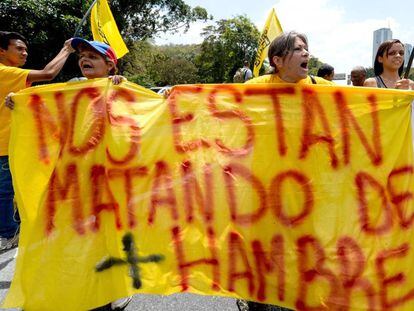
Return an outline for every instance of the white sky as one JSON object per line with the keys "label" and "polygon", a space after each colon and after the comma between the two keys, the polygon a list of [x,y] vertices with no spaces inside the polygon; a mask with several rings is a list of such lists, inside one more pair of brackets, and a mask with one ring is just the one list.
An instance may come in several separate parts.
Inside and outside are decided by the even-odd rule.
{"label": "white sky", "polygon": [[[202,6],[213,16],[215,20],[231,18],[238,15],[246,15],[261,31],[269,11],[273,6],[282,26],[285,31],[294,30],[305,33],[308,37],[311,54],[335,67],[335,73],[349,73],[353,66],[359,65],[370,67],[372,63],[372,51],[373,31],[380,28],[390,27],[393,33],[393,38],[397,38],[406,43],[414,44],[414,0],[408,0],[203,0],[185,0],[190,6]],[[178,44],[201,43],[203,39],[200,35],[201,31],[207,24],[203,23],[198,23],[193,25],[187,33],[183,34],[162,36],[156,40],[156,44],[164,44],[173,43]]]}

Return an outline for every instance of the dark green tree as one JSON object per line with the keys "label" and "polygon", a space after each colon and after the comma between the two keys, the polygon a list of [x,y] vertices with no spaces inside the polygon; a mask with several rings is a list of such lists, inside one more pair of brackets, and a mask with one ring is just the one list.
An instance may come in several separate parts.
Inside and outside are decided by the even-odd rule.
{"label": "dark green tree", "polygon": [[129,52],[123,58],[123,69],[122,74],[128,78],[131,81],[143,86],[148,87],[154,86],[156,85],[155,81],[157,80],[157,72],[153,72],[152,68],[154,63],[156,63],[159,59],[163,57],[158,51],[154,45],[148,40],[144,40],[142,41],[137,41],[129,46]]}
{"label": "dark green tree", "polygon": [[158,68],[158,81],[156,81],[156,84],[161,86],[164,85],[191,84],[198,82],[198,74],[197,67],[191,62],[181,57],[167,57],[159,63]]}
{"label": "dark green tree", "polygon": [[410,69],[410,72],[408,78],[412,80],[414,80],[414,69],[412,69],[414,68]]}
{"label": "dark green tree", "polygon": [[366,68],[367,73],[366,78],[374,77],[375,76],[374,69],[375,68],[369,67],[371,68]]}
{"label": "dark green tree", "polygon": [[181,84],[198,83],[199,79],[194,61],[199,52],[199,45],[173,45],[157,46],[148,41],[137,41],[131,47],[130,52],[124,58],[124,69],[123,73],[129,80],[141,85],[148,87],[153,86],[160,86]]}
{"label": "dark green tree", "polygon": [[[64,41],[72,36],[77,24],[84,13],[88,9],[88,4],[78,0],[61,1],[57,0],[27,0],[23,1],[7,0],[2,0],[0,3],[0,30],[16,31],[24,35],[29,40],[29,55],[26,67],[38,69],[42,67],[60,50],[63,45]],[[73,57],[67,67],[76,68],[76,62]],[[70,72],[78,72],[71,69]]]}
{"label": "dark green tree", "polygon": [[195,59],[200,52],[199,45],[167,45],[158,47],[158,51],[164,56],[154,67],[157,69],[158,77],[157,85],[161,86],[165,85],[188,84],[199,82],[198,70],[195,63]]}
{"label": "dark green tree", "polygon": [[204,40],[201,46],[201,51],[196,60],[196,64],[199,69],[200,82],[211,83],[232,82],[233,76],[237,69],[243,66],[243,60],[249,60],[252,64],[255,54],[259,37],[259,32],[254,24],[245,16],[238,16],[231,19],[224,19],[219,21],[215,24],[204,28],[203,33]]}
{"label": "dark green tree", "polygon": [[311,56],[308,63],[309,76],[310,75],[316,76],[317,74],[318,69],[320,68],[323,63],[320,61],[319,60],[317,57]]}
{"label": "dark green tree", "polygon": [[[86,12],[93,0],[0,0],[0,30],[16,31],[22,33],[29,41],[29,56],[27,67],[34,68],[43,67],[61,48],[65,39],[72,37],[75,30],[82,17]],[[162,32],[174,32],[182,29],[186,30],[192,22],[199,20],[206,20],[210,18],[205,9],[198,7],[193,8],[186,4],[184,0],[114,0],[109,2],[111,9],[120,31],[129,47],[133,41],[153,37]],[[65,75],[60,76],[61,81],[68,77],[79,74],[75,57],[71,57],[64,69]],[[91,35],[90,27],[87,23],[82,29],[80,36],[90,39]],[[123,67],[122,59],[120,63],[121,71]]]}
{"label": "dark green tree", "polygon": [[136,40],[140,40],[148,38],[152,38],[159,33],[170,32],[175,32],[181,30],[188,30],[190,23],[195,21],[211,19],[206,10],[198,6],[193,8],[188,5],[182,0],[113,0],[111,3],[111,9],[118,26],[125,37]]}

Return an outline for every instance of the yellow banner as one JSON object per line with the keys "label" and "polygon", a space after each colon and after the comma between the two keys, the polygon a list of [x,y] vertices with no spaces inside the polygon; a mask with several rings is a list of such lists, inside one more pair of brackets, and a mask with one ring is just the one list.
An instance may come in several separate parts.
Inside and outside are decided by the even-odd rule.
{"label": "yellow banner", "polygon": [[274,7],[270,12],[267,19],[263,30],[259,40],[257,54],[254,63],[253,75],[258,76],[263,63],[267,56],[269,47],[271,43],[277,36],[283,32],[281,25],[278,19]]}
{"label": "yellow banner", "polygon": [[111,46],[114,50],[118,59],[125,55],[129,51],[124,42],[116,24],[109,6],[107,0],[97,0],[91,11],[91,28],[94,40],[104,42]]}
{"label": "yellow banner", "polygon": [[21,236],[15,276],[4,307],[21,307],[30,311],[88,310],[134,293],[170,294],[180,292],[237,297],[305,310],[414,310],[414,250],[413,157],[410,115],[414,92],[381,89],[282,84],[264,85],[192,85],[175,87],[167,101],[152,92],[128,82],[114,87],[107,78],[88,82],[49,85],[26,89],[15,95],[10,150],[10,162],[17,201],[22,219]]}

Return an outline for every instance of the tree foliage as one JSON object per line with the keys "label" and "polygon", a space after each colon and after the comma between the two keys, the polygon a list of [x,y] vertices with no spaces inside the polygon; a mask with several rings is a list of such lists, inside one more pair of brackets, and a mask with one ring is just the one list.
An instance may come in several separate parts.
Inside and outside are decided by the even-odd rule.
{"label": "tree foliage", "polygon": [[123,57],[123,70],[122,74],[132,81],[140,85],[148,87],[155,86],[155,78],[152,67],[155,62],[162,56],[157,52],[152,44],[148,41],[138,41],[129,46],[129,50],[130,52]]}
{"label": "tree foliage", "polygon": [[[412,80],[414,80],[414,70],[412,67],[409,72],[408,78]],[[404,72],[405,74],[406,69],[405,67]]]}
{"label": "tree foliage", "polygon": [[198,71],[194,61],[199,52],[199,45],[177,45],[157,46],[148,41],[140,41],[134,43],[128,54],[124,57],[124,70],[123,74],[130,80],[136,83],[147,87],[154,86],[159,86],[196,83],[200,80],[198,75]]}
{"label": "tree foliage", "polygon": [[[34,68],[43,67],[61,48],[65,40],[72,37],[77,26],[86,12],[93,0],[0,0],[0,30],[16,31],[22,33],[29,41],[29,56],[27,67]],[[200,7],[193,8],[186,4],[184,0],[114,0],[109,2],[111,9],[120,31],[129,46],[134,41],[153,37],[162,32],[172,32],[188,28],[191,22],[202,20],[207,20],[209,17],[206,10]],[[71,57],[64,69],[67,75],[60,78],[65,79],[69,76],[79,74],[75,57]],[[87,23],[82,29],[81,36],[90,40],[91,36],[90,27]],[[122,60],[119,65],[123,66]]]}
{"label": "tree foliage", "polygon": [[255,26],[244,15],[231,19],[218,21],[216,24],[205,28],[203,34],[205,38],[201,45],[178,45],[156,46],[149,41],[135,42],[132,46],[129,53],[124,58],[124,74],[132,81],[145,86],[160,86],[193,83],[212,83],[231,82],[235,71],[242,66],[245,59],[252,60],[256,51],[259,33]]}
{"label": "tree foliage", "polygon": [[312,56],[313,57],[310,57],[308,64],[309,75],[317,76],[318,69],[322,66],[323,63],[316,57]]}
{"label": "tree foliage", "polygon": [[371,68],[365,68],[367,72],[366,77],[367,78],[374,77],[375,75],[374,68],[370,67]]}
{"label": "tree foliage", "polygon": [[214,25],[205,27],[202,34],[204,38],[201,48],[201,52],[196,58],[196,63],[199,70],[199,75],[201,78],[201,82],[208,83],[232,82],[233,76],[237,69],[243,66],[243,61],[248,60],[252,63],[256,52],[259,36],[259,32],[254,24],[245,16],[238,16],[231,19],[224,19],[219,21]]}
{"label": "tree foliage", "polygon": [[193,8],[188,5],[182,0],[113,0],[111,3],[111,8],[118,26],[124,36],[131,39],[140,40],[148,38],[152,38],[159,33],[166,32],[175,32],[179,30],[188,30],[190,23],[200,20],[205,20],[210,19],[206,10],[198,6]]}
{"label": "tree foliage", "polygon": [[198,70],[195,63],[195,59],[199,52],[199,45],[169,45],[157,48],[164,56],[156,67],[159,75],[158,78],[157,85],[165,85],[188,84],[199,82]]}
{"label": "tree foliage", "polygon": [[65,40],[71,37],[82,15],[87,9],[87,5],[79,0],[59,1],[61,0],[22,0],[18,1],[12,0],[2,0],[0,3],[0,30],[16,31],[24,35],[29,40],[29,56],[27,66],[31,68],[39,68],[45,65],[61,48]]}

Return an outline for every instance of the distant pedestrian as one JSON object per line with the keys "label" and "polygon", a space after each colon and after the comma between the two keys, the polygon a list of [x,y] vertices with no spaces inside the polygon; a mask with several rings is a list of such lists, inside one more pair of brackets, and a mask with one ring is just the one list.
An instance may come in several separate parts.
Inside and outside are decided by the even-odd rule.
{"label": "distant pedestrian", "polygon": [[246,60],[244,61],[244,65],[243,67],[238,69],[235,74],[233,78],[233,82],[236,83],[243,83],[249,80],[253,77],[252,71],[251,71],[249,62]]}
{"label": "distant pedestrian", "polygon": [[363,86],[365,81],[367,72],[365,68],[361,66],[357,66],[353,68],[351,72],[351,77],[352,85],[355,86]]}
{"label": "distant pedestrian", "polygon": [[332,81],[334,77],[334,67],[326,63],[323,63],[319,69],[318,68],[317,76],[329,81]]}
{"label": "distant pedestrian", "polygon": [[244,77],[244,81],[246,81],[252,78],[253,76],[252,71],[251,71],[249,62],[246,59],[244,62],[244,67],[243,67],[245,71]]}

